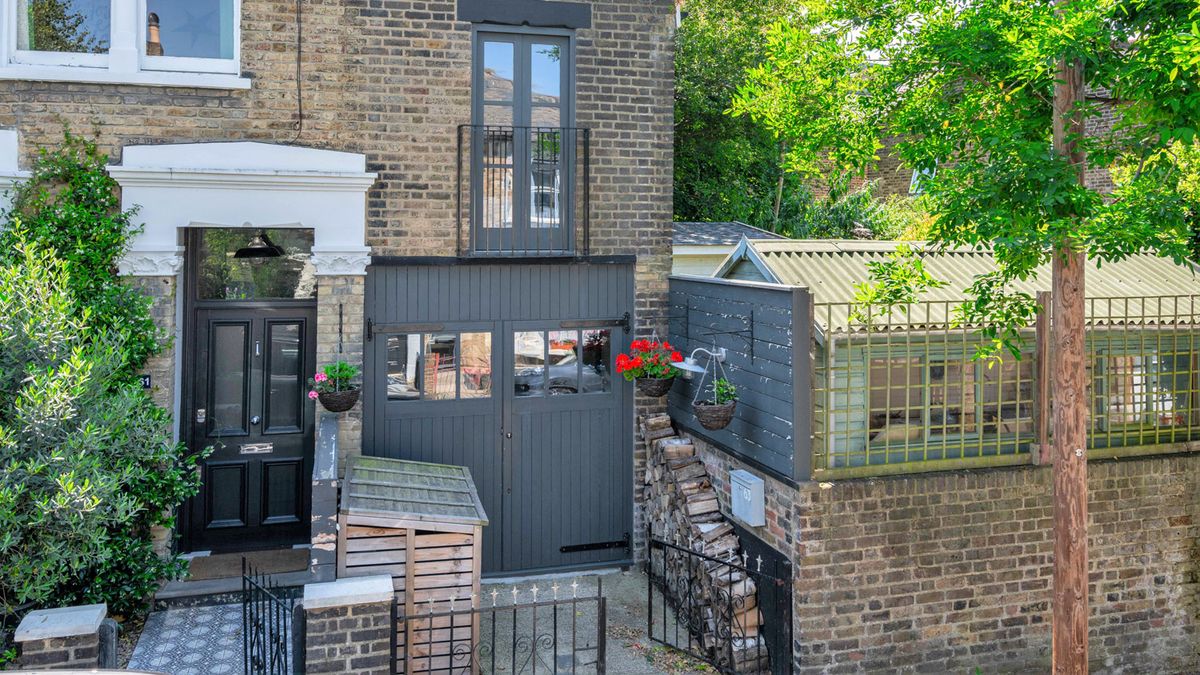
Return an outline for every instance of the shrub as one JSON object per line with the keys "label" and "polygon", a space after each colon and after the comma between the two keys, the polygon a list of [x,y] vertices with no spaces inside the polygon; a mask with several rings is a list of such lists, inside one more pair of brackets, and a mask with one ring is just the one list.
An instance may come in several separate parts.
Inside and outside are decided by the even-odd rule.
{"label": "shrub", "polygon": [[176,576],[183,570],[179,560],[155,556],[148,535],[153,524],[169,524],[168,510],[196,492],[195,457],[172,441],[168,417],[135,383],[118,381],[115,370],[128,362],[121,335],[95,330],[93,310],[81,305],[70,292],[69,265],[17,234],[6,265],[0,266],[0,613],[9,620],[33,606],[107,602],[117,614],[136,609],[162,578]]}
{"label": "shrub", "polygon": [[92,309],[90,328],[119,337],[118,364],[112,376],[119,380],[132,380],[146,359],[159,351],[165,337],[156,326],[150,312],[150,299],[118,279],[117,268],[135,231],[131,221],[134,211],[122,211],[117,193],[118,184],[106,172],[108,157],[100,152],[94,142],[74,135],[68,130],[60,147],[40,150],[29,179],[16,187],[7,227],[0,230],[0,252],[14,251],[18,240],[36,242],[40,248],[53,252],[65,265],[70,294]]}

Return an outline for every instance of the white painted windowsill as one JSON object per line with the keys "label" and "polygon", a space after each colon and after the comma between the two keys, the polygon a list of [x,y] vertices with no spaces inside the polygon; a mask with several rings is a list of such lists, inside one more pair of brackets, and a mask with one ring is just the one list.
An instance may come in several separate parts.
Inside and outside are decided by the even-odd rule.
{"label": "white painted windowsill", "polygon": [[250,89],[252,80],[235,74],[157,71],[118,72],[103,68],[64,67],[20,65],[7,65],[0,68],[0,80],[44,81],[132,85],[144,86],[180,87],[214,89],[241,90]]}

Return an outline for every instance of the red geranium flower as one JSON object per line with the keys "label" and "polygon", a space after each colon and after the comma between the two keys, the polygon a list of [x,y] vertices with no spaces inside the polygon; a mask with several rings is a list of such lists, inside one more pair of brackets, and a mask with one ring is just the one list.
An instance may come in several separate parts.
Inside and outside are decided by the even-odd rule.
{"label": "red geranium flower", "polygon": [[674,363],[678,363],[683,361],[684,359],[683,355],[677,351],[673,351],[670,355],[670,360]]}

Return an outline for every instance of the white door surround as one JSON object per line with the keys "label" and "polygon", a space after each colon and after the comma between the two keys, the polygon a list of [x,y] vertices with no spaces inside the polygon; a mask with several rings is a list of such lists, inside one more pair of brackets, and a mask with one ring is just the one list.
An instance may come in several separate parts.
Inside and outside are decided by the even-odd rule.
{"label": "white door surround", "polygon": [[221,142],[124,147],[122,164],[109,167],[109,172],[122,187],[122,207],[139,209],[133,221],[141,227],[120,267],[123,276],[176,276],[183,267],[183,230],[194,227],[305,228],[314,229],[313,262],[318,275],[364,275],[371,256],[366,243],[366,192],[376,180],[376,174],[367,172],[365,155],[254,142]]}

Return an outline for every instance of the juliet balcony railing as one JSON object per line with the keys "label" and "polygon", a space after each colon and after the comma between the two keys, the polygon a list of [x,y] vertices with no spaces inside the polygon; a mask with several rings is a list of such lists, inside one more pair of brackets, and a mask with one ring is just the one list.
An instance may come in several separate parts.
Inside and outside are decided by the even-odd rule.
{"label": "juliet balcony railing", "polygon": [[590,129],[575,128],[463,125],[458,128],[457,248],[459,256],[492,257],[552,257],[586,255],[590,253],[590,192],[591,174]]}

